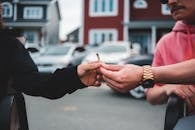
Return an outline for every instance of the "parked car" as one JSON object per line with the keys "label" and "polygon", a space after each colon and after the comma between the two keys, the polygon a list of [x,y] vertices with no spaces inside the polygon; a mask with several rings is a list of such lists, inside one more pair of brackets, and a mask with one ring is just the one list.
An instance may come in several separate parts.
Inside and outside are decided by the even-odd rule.
{"label": "parked car", "polygon": [[28,51],[30,55],[33,60],[39,56],[40,54],[40,49],[38,48],[32,47],[26,48]]}
{"label": "parked car", "polygon": [[45,49],[38,57],[34,59],[34,61],[38,68],[40,72],[48,72],[46,73],[54,72],[57,68],[61,68],[69,66],[69,63],[70,65],[72,59],[76,54],[79,49],[78,48],[79,46],[75,44],[66,44],[68,43],[61,45],[50,46],[46,48]]}
{"label": "parked car", "polygon": [[107,42],[100,45],[94,49],[83,59],[82,63],[92,61],[96,61],[97,59],[96,53],[98,53],[100,57],[101,61],[109,64],[116,64],[121,60],[130,56],[131,54],[130,44],[127,42],[123,42],[117,41],[115,42]]}
{"label": "parked car", "polygon": [[[25,42],[24,45],[25,47],[28,51],[32,59],[34,60],[34,58],[38,57],[40,53],[41,49],[41,47],[37,44],[39,43],[31,43]],[[23,37],[22,36],[22,38],[23,38]]]}
{"label": "parked car", "polygon": [[83,59],[88,53],[88,51],[82,46],[76,48],[74,53],[68,65],[69,66],[75,66],[81,64],[81,63]]}
{"label": "parked car", "polygon": [[[151,65],[153,60],[153,54],[148,54],[144,55],[134,55],[120,61],[119,64],[133,64],[142,66],[145,65]],[[135,98],[140,99],[145,97],[144,89],[141,85],[137,87],[136,88],[129,91],[130,95],[134,97]]]}

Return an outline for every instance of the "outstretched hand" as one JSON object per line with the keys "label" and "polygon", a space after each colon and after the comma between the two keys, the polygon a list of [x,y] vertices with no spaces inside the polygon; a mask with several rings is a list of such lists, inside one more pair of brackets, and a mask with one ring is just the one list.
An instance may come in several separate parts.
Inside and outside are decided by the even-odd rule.
{"label": "outstretched hand", "polygon": [[138,86],[140,81],[141,81],[143,71],[142,67],[135,65],[130,64],[122,65],[110,65],[102,63],[100,69],[100,71],[103,76],[104,81],[105,81],[108,86],[118,91],[122,92],[126,92]]}
{"label": "outstretched hand", "polygon": [[99,62],[89,62],[91,63],[87,63],[78,65],[77,71],[78,75],[80,78],[81,82],[87,86],[100,86],[101,84],[101,76],[98,72],[98,70],[101,65]]}

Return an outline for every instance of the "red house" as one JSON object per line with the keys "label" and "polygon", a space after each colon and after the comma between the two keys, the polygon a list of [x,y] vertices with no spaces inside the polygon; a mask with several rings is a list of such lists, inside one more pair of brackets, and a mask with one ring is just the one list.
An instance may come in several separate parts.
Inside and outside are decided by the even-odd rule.
{"label": "red house", "polygon": [[105,41],[117,41],[115,40],[129,41],[132,43],[139,43],[142,48],[142,53],[146,53],[153,52],[156,43],[161,36],[166,33],[170,31],[175,22],[172,18],[169,11],[168,6],[160,4],[159,0],[83,0],[83,17],[82,26],[80,30],[80,42],[83,44],[100,44]]}

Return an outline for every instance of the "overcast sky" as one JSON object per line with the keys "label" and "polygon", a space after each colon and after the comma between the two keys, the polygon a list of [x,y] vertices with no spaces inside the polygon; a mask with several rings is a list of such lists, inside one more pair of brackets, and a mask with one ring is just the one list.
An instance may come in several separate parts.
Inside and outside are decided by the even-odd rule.
{"label": "overcast sky", "polygon": [[81,25],[81,17],[82,11],[81,13],[82,9],[81,9],[82,4],[82,0],[59,0],[61,12],[62,18],[60,29],[60,38],[63,39],[64,39],[66,34],[72,31]]}

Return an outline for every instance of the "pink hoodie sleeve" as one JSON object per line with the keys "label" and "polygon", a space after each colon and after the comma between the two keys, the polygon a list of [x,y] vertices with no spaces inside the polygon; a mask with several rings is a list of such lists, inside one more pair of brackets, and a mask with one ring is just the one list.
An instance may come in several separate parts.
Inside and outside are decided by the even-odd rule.
{"label": "pink hoodie sleeve", "polygon": [[[157,44],[154,55],[152,66],[163,66],[164,64],[163,58],[161,52],[163,51],[164,47],[163,48],[164,43],[164,39],[162,37]],[[154,87],[159,87],[164,85],[162,84],[160,84],[156,83]]]}
{"label": "pink hoodie sleeve", "polygon": [[163,48],[164,41],[162,37],[157,44],[154,55],[152,66],[163,66],[164,65],[163,58],[161,52],[163,51],[164,47]]}

